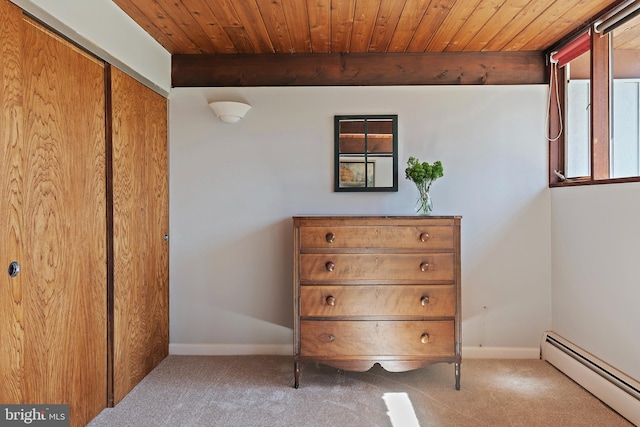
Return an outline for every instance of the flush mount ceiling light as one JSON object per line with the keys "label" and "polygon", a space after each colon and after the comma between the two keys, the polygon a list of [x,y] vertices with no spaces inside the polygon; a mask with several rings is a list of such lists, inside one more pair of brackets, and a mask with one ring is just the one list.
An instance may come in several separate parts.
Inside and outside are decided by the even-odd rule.
{"label": "flush mount ceiling light", "polygon": [[208,104],[218,118],[225,123],[233,123],[237,122],[244,117],[247,112],[251,107],[250,105],[241,102],[227,101],[215,101]]}

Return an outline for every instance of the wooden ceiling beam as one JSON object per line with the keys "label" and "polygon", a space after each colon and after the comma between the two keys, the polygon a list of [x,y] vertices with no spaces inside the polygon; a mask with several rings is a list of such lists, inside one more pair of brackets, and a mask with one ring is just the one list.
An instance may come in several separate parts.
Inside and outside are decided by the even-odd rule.
{"label": "wooden ceiling beam", "polygon": [[456,52],[434,53],[403,53],[285,54],[244,54],[210,55],[177,54],[172,56],[172,87],[244,87],[267,86],[381,86],[404,85],[491,85],[546,84],[546,71],[544,53],[535,51],[525,52]]}

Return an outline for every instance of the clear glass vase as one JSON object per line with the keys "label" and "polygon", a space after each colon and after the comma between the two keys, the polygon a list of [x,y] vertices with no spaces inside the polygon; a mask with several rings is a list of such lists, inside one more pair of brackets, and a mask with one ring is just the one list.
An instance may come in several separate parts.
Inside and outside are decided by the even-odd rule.
{"label": "clear glass vase", "polygon": [[433,204],[432,199],[428,191],[419,191],[420,194],[416,203],[416,210],[417,214],[422,215],[430,215],[433,210]]}

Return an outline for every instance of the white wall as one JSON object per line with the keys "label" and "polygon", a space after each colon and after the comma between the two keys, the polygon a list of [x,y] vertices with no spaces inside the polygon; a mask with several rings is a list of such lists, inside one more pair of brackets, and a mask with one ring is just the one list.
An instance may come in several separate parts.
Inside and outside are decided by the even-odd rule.
{"label": "white wall", "polygon": [[10,0],[29,13],[101,58],[131,75],[163,95],[168,95],[171,85],[171,58],[168,52],[154,40],[113,2],[108,0]]}
{"label": "white wall", "polygon": [[554,331],[634,378],[640,379],[640,282],[640,253],[638,246],[640,239],[640,183],[624,183],[626,184],[598,185],[553,189],[551,194],[553,306],[552,315]]}
{"label": "white wall", "polygon": [[[301,214],[412,214],[416,194],[412,184],[400,177],[399,193],[362,194],[332,193],[333,114],[399,113],[400,169],[411,154],[427,161],[443,160],[446,175],[434,185],[435,214],[463,214],[463,342],[466,347],[538,347],[540,333],[551,326],[551,286],[553,282],[553,330],[636,378],[640,378],[637,302],[640,298],[637,243],[640,239],[640,184],[575,187],[549,191],[546,187],[546,143],[543,136],[546,87],[492,87],[172,89],[171,93],[170,130],[171,206],[171,346],[193,344],[223,352],[277,351],[291,345],[292,309],[290,216]],[[162,93],[170,90],[170,55],[110,0],[10,0],[49,25]],[[205,101],[229,97],[243,98],[254,105],[244,122],[227,126],[215,120]]]}
{"label": "white wall", "polygon": [[[543,130],[546,95],[545,86],[493,87],[389,87],[197,89],[172,89],[170,98],[171,346],[200,345],[208,352],[290,351],[292,331],[292,273],[291,216],[302,214],[413,214],[416,191],[412,183],[403,179],[402,170],[410,154],[429,161],[443,160],[446,175],[434,185],[435,214],[463,214],[463,344],[467,347],[538,347],[540,333],[550,326],[551,288],[549,191],[546,187],[546,143]],[[170,91],[170,56],[110,0],[11,0],[19,6],[88,49],[162,93]],[[398,193],[363,194],[333,193],[333,115],[399,113],[400,188]],[[207,100],[240,97],[254,105],[245,120],[235,125],[221,124],[207,107]]]}
{"label": "white wall", "polygon": [[[544,134],[546,93],[545,86],[493,87],[426,87],[182,88],[170,91],[170,210],[171,243],[170,271],[171,297],[170,314],[172,351],[211,353],[277,351],[292,354],[292,215],[313,214],[413,214],[418,190],[403,176],[407,158],[412,155],[427,161],[443,160],[445,175],[432,186],[436,214],[462,214],[463,344],[467,347],[521,347],[537,349],[542,332],[551,326],[550,202],[547,184],[547,146]],[[334,114],[399,114],[399,191],[395,193],[333,193],[333,118]],[[253,105],[245,119],[236,124],[225,124],[216,119],[206,103],[213,100],[244,100]]]}

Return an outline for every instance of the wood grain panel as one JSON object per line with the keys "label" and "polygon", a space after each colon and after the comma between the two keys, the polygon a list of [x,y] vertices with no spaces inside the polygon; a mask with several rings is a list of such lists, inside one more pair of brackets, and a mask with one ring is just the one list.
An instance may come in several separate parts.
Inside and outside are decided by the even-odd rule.
{"label": "wood grain panel", "polygon": [[303,52],[308,52],[311,48],[311,41],[310,30],[308,24],[307,15],[308,17],[306,2],[301,1],[295,2],[288,2],[286,1],[281,3],[284,13],[289,36],[291,40],[291,48],[290,53]]}
{"label": "wood grain panel", "polygon": [[[218,51],[218,45],[224,44],[216,41],[217,38],[229,42],[224,33],[220,27],[215,25],[205,25],[205,27],[199,25],[198,20],[193,12],[206,11],[206,9],[199,8],[195,10],[187,8],[182,2],[169,0],[156,0],[164,11],[166,16],[170,17],[170,21],[180,29],[180,35],[183,34],[193,43],[199,53],[204,52],[226,52],[226,49]],[[211,24],[211,20],[207,23]],[[206,32],[203,28],[207,28]]]}
{"label": "wood grain panel", "polygon": [[[539,23],[535,21],[530,25],[534,28],[525,35],[522,44],[518,45],[520,50],[539,50],[551,45],[569,34],[571,28],[568,24],[571,16],[578,22],[582,22],[584,25],[589,22],[594,20],[594,16],[599,16],[603,11],[604,6],[601,0],[583,0],[570,9],[558,15],[555,21],[543,21]],[[536,34],[535,29],[536,25],[542,26],[546,24],[550,27],[541,34]],[[636,37],[640,34],[636,32]]]}
{"label": "wood grain panel", "polygon": [[463,85],[546,84],[544,54],[539,52],[514,52],[510,53],[494,52],[470,53],[449,52],[438,54],[422,53],[313,54],[233,55],[172,55],[172,86],[177,87],[200,87],[299,86],[388,85]]}
{"label": "wood grain panel", "polygon": [[331,52],[331,0],[307,0],[307,7],[309,18],[309,28],[311,40],[311,52],[318,53],[327,53]]}
{"label": "wood grain panel", "polygon": [[591,94],[591,106],[590,110],[592,127],[591,144],[591,176],[592,180],[609,178],[610,172],[610,143],[610,124],[611,92],[609,87],[610,75],[610,51],[609,46],[610,34],[591,38],[591,50],[593,57],[602,59],[598,61],[592,61],[591,68],[592,83]]}
{"label": "wood grain panel", "polygon": [[432,1],[426,13],[416,31],[409,45],[408,51],[422,52],[426,51],[437,30],[449,14],[456,0],[432,0]]}
{"label": "wood grain panel", "polygon": [[167,130],[167,111],[165,99],[112,66],[111,76],[112,127],[113,245],[114,256],[113,289],[114,312],[113,371],[113,397],[115,405],[149,372],[168,354],[168,243],[164,241],[164,235],[168,233]]}
{"label": "wood grain panel", "polygon": [[213,2],[205,0],[197,0],[197,2],[204,2],[219,23],[224,27],[242,27],[243,23],[239,15],[237,14],[233,5],[234,1],[232,0],[221,0]]}
{"label": "wood grain panel", "polygon": [[464,8],[456,4],[447,15],[429,43],[427,47],[427,51],[434,52],[443,52],[455,39],[455,35],[460,29],[470,18],[477,7],[481,0],[466,0]]}
{"label": "wood grain panel", "polygon": [[272,53],[276,51],[272,42],[269,38],[269,35],[255,0],[247,0],[240,2],[233,2],[233,6],[238,16],[243,23],[243,27],[248,35],[255,53]]}
{"label": "wood grain panel", "polygon": [[329,249],[334,251],[346,248],[359,248],[363,250],[370,248],[402,249],[427,251],[434,250],[446,250],[453,251],[453,228],[449,225],[436,225],[426,224],[422,226],[400,226],[391,224],[387,226],[348,226],[304,227],[300,233],[300,245],[303,252],[314,249]]}
{"label": "wood grain panel", "polygon": [[276,53],[293,53],[293,47],[289,33],[286,20],[282,6],[279,0],[256,0],[259,10],[273,46]]}
{"label": "wood grain panel", "polygon": [[231,43],[231,47],[224,43],[224,51],[228,53],[235,52],[246,52],[255,53],[250,37],[229,0],[224,1],[208,2],[205,0],[195,0],[193,7],[199,7],[203,10],[211,10],[210,14],[204,13],[197,17],[198,20],[203,21],[215,22],[222,27]]}
{"label": "wood grain panel", "polygon": [[[543,23],[554,23],[565,16],[568,12],[572,10],[574,6],[564,1],[556,1],[552,6],[548,8],[532,21],[515,37],[506,44],[503,48],[512,51],[521,50],[527,43],[531,43],[532,38],[540,39],[538,34]],[[563,28],[556,25],[550,25],[546,32],[557,32]],[[585,4],[586,0],[581,0],[578,6],[578,11]],[[537,42],[531,44],[537,44]],[[539,44],[537,48],[539,49]]]}
{"label": "wood grain panel", "polygon": [[549,116],[548,141],[549,151],[548,149],[549,162],[549,185],[555,185],[563,183],[558,176],[554,173],[555,170],[565,174],[564,145],[564,133],[561,131],[564,126],[562,112],[565,108],[566,90],[566,85],[562,82],[566,82],[566,67],[561,67],[563,68],[549,71],[557,74],[557,80],[554,75],[552,87],[550,89]]}
{"label": "wood grain panel", "polygon": [[[320,356],[347,357],[368,356],[372,357],[389,356],[426,356],[430,357],[449,356],[454,353],[454,321],[319,321],[303,320],[300,325],[301,345],[301,356]],[[428,334],[428,342],[422,342],[421,337]]]}
{"label": "wood grain panel", "polygon": [[145,16],[152,17],[155,26],[159,28],[162,33],[167,37],[171,39],[173,45],[180,46],[180,49],[184,49],[187,53],[203,53],[204,47],[195,44],[194,40],[198,40],[198,35],[193,35],[185,33],[180,22],[174,20],[171,14],[171,3],[164,0],[148,1],[138,3],[138,7]]}
{"label": "wood grain panel", "polygon": [[378,14],[379,6],[379,1],[373,0],[366,0],[362,1],[357,1],[355,6],[354,19],[351,37],[350,52],[367,52],[369,48],[374,27]]}
{"label": "wood grain panel", "polygon": [[465,47],[464,51],[480,51],[484,50],[488,43],[499,34],[505,30],[509,26],[513,20],[531,0],[507,0],[502,5],[473,36]]}
{"label": "wood grain panel", "polygon": [[400,16],[397,27],[393,33],[388,49],[389,52],[405,52],[426,12],[431,2],[430,0],[407,0]]}
{"label": "wood grain panel", "polygon": [[[436,253],[434,254],[386,254],[382,255],[372,254],[300,254],[300,283],[305,284],[322,283],[365,284],[392,284],[453,283],[454,278],[454,253]],[[422,267],[423,263],[428,263],[428,266]],[[333,266],[328,266],[329,262]]]}
{"label": "wood grain panel", "polygon": [[443,286],[434,285],[428,286],[404,286],[301,286],[300,293],[300,316],[304,317],[383,316],[419,317],[423,318],[434,317],[454,317],[456,310],[456,297],[455,288],[449,285]]}
{"label": "wood grain panel", "polygon": [[245,28],[241,27],[225,27],[225,32],[237,50],[245,52],[255,53],[256,51],[247,32]]}
{"label": "wood grain panel", "polygon": [[294,216],[293,218],[301,227],[312,227],[316,226],[327,227],[363,227],[389,226],[393,225],[398,226],[402,226],[415,227],[417,222],[426,226],[440,226],[445,225],[454,226],[461,217],[453,216],[438,216],[434,215],[428,216],[380,216],[376,217],[355,215],[347,216],[338,216],[324,215],[322,216]]}
{"label": "wood grain panel", "polygon": [[446,46],[445,51],[463,51],[471,40],[478,32],[500,9],[505,0],[484,0],[478,4],[476,8],[467,19],[465,19],[462,25],[456,33],[450,43]]}
{"label": "wood grain panel", "polygon": [[7,1],[0,1],[0,165],[0,263],[0,342],[2,346],[0,353],[0,402],[7,404],[17,404],[23,401],[22,384],[24,371],[23,358],[24,333],[23,274],[11,279],[7,273],[8,265],[15,260],[24,264],[23,248],[22,243],[24,228],[22,211],[23,205],[23,185],[24,173],[22,153],[23,121],[22,31],[22,10]]}
{"label": "wood grain panel", "polygon": [[368,50],[370,52],[387,52],[390,42],[397,27],[399,19],[404,7],[404,2],[396,0],[382,0],[380,4]]}
{"label": "wood grain panel", "polygon": [[[621,4],[624,0],[360,0],[333,1],[329,0],[249,0],[241,2],[226,0],[206,3],[202,0],[176,2],[172,0],[114,0],[172,54],[206,53],[268,53],[275,52],[308,53],[424,52],[460,51],[546,50],[560,38],[593,21],[596,16],[611,6]],[[208,34],[207,23],[212,24],[210,40],[202,39],[202,29]],[[229,38],[219,37],[218,22]],[[190,19],[182,12],[185,8],[194,16]],[[200,27],[184,24],[189,21],[197,21]]]}
{"label": "wood grain panel", "polygon": [[355,0],[346,0],[332,4],[331,15],[331,52],[349,52],[350,50],[351,38],[355,7]]}
{"label": "wood grain panel", "polygon": [[613,45],[616,50],[640,50],[640,18],[637,17],[615,29],[613,32]]}
{"label": "wood grain panel", "polygon": [[511,21],[509,25],[504,27],[490,42],[485,45],[484,50],[491,51],[499,51],[505,48],[506,45],[522,31],[525,29],[530,22],[538,17],[543,11],[547,9],[549,1],[547,0],[531,0]]}
{"label": "wood grain panel", "polygon": [[25,132],[24,137],[25,179],[24,209],[26,226],[24,243],[27,251],[23,268],[25,320],[25,403],[67,403],[71,405],[71,425],[84,425],[106,406],[106,238],[105,124],[104,73],[103,64],[29,20],[25,20],[24,53],[24,88]]}
{"label": "wood grain panel", "polygon": [[186,22],[184,30],[191,33],[190,29],[196,27],[203,31],[193,30],[199,37],[206,40],[202,43],[197,43],[201,46],[211,46],[211,51],[219,53],[236,53],[237,51],[224,29],[217,20],[216,16],[211,13],[207,0],[192,0],[188,2],[182,2],[174,7],[180,8],[180,12]]}

